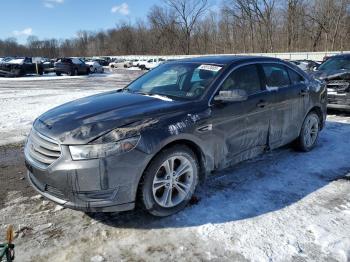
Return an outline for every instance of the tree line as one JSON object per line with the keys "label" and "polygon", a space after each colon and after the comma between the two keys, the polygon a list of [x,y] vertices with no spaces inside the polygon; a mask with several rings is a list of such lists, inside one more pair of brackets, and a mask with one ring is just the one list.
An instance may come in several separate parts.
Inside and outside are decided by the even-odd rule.
{"label": "tree line", "polygon": [[66,39],[47,39],[41,40],[34,36],[28,37],[26,44],[19,44],[15,38],[0,40],[0,56],[42,56],[47,57],[80,56],[84,57],[110,55],[163,55],[245,53],[264,52],[338,51],[350,50],[350,0],[223,0],[219,6],[213,6],[206,0],[164,0],[162,4],[153,6],[148,12],[147,18],[132,22],[118,22],[115,27],[108,30],[95,32],[85,31],[79,31],[74,38]]}

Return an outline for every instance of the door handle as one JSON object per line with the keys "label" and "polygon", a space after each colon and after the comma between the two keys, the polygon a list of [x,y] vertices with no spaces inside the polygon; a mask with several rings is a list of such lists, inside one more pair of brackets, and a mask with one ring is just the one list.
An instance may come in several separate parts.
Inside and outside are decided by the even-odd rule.
{"label": "door handle", "polygon": [[257,107],[262,108],[266,107],[268,104],[266,101],[262,100],[256,104]]}

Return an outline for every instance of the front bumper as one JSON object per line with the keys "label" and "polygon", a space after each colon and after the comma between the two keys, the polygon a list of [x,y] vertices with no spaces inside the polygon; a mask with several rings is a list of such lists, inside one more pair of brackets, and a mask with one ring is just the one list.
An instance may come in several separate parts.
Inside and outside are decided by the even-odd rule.
{"label": "front bumper", "polygon": [[[56,194],[49,191],[47,185],[41,184],[29,170],[27,173],[27,178],[31,185],[35,190],[46,198],[58,204],[71,209],[78,210],[86,212],[117,212],[131,210],[136,206],[134,202],[122,204],[116,204],[112,201],[108,199],[107,200],[93,201],[82,201],[78,198],[74,201],[69,201],[56,195],[59,193],[56,190]],[[118,192],[116,191],[110,193],[114,195]]]}
{"label": "front bumper", "polygon": [[328,101],[327,108],[333,109],[337,109],[346,111],[350,111],[350,92],[338,93],[334,91],[328,91]]}
{"label": "front bumper", "polygon": [[150,159],[151,156],[137,149],[131,151],[123,154],[110,156],[102,159],[96,159],[77,161],[72,161],[69,151],[68,146],[61,145],[62,154],[60,158],[47,168],[43,168],[36,165],[29,156],[25,154],[28,173],[28,179],[35,190],[48,199],[58,204],[68,208],[89,212],[114,212],[134,209],[138,184],[145,167]]}

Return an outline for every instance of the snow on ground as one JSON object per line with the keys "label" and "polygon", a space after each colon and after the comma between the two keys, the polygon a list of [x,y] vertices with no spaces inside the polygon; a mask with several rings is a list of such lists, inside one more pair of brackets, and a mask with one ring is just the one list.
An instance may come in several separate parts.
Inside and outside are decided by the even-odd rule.
{"label": "snow on ground", "polygon": [[19,78],[0,78],[0,145],[14,143],[23,141],[28,133],[35,118],[49,109],[69,101],[86,96],[123,87],[128,83],[141,74],[141,71],[126,71],[113,71],[112,73],[98,74],[94,74],[87,76],[61,76],[59,77],[51,74],[42,76],[30,76]]}
{"label": "snow on ground", "polygon": [[98,214],[90,216],[84,213],[61,208],[39,197],[26,197],[16,190],[8,192],[6,197],[8,201],[0,212],[0,231],[5,232],[5,225],[13,223],[19,232],[15,242],[18,261],[176,261],[338,261],[347,262],[350,258],[350,142],[348,138],[350,134],[350,120],[343,117],[341,121],[330,121],[321,135],[318,146],[310,153],[298,153],[289,148],[284,148],[274,151],[225,171],[218,172],[207,181],[196,194],[199,202],[188,207],[183,211],[171,217],[161,219],[152,217],[139,210],[116,214]]}
{"label": "snow on ground", "polygon": [[[154,218],[139,210],[122,213],[90,215],[60,207],[38,196],[30,195],[22,180],[24,169],[18,173],[18,166],[23,164],[23,154],[21,150],[4,147],[5,153],[0,153],[0,176],[10,176],[14,186],[0,197],[0,233],[5,232],[6,225],[14,224],[17,232],[15,238],[17,261],[221,261],[350,261],[350,139],[350,116],[333,114],[328,119],[326,128],[321,133],[318,146],[309,153],[298,153],[287,147],[269,153],[213,175],[196,193],[198,201],[176,215],[166,218]],[[122,75],[118,72],[107,77],[88,77],[43,81],[0,81],[0,138],[2,143],[21,140],[35,117],[49,108],[75,98],[120,87],[136,76],[133,71]],[[16,178],[22,186],[16,186]]]}

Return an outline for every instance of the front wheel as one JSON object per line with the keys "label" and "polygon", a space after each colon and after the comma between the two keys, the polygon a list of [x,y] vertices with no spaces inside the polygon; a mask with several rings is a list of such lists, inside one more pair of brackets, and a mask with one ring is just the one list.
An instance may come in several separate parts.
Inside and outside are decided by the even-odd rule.
{"label": "front wheel", "polygon": [[303,123],[300,134],[296,141],[296,145],[298,149],[302,151],[307,152],[313,149],[317,143],[320,127],[320,119],[318,115],[314,112],[310,112],[306,117]]}
{"label": "front wheel", "polygon": [[198,182],[199,165],[196,157],[192,150],[185,146],[175,146],[161,152],[151,163],[145,172],[142,183],[141,192],[142,202],[145,209],[153,215],[162,217],[171,215],[181,210],[187,205],[194,193]]}

